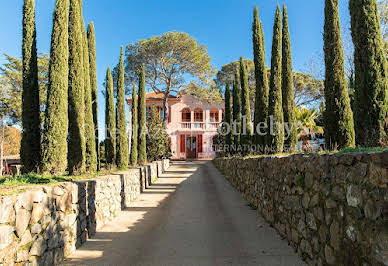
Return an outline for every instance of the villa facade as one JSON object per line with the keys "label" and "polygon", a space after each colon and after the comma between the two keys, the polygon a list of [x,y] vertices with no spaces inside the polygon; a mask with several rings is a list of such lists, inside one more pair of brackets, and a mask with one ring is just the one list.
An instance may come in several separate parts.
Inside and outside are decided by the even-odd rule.
{"label": "villa facade", "polygon": [[[178,96],[170,95],[168,99],[168,112],[167,131],[171,145],[172,159],[180,160],[193,159],[212,159],[216,155],[213,148],[213,142],[224,115],[224,102],[212,104],[204,102],[197,98],[182,91]],[[157,107],[161,116],[163,116],[163,94],[151,92],[146,94],[146,102],[147,114],[150,107],[155,106]],[[132,97],[126,100],[131,109]]]}

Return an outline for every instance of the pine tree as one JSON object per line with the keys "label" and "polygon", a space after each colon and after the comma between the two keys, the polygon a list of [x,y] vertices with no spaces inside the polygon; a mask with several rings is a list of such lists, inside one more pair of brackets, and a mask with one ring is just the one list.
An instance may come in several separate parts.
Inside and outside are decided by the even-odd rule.
{"label": "pine tree", "polygon": [[92,100],[92,95],[90,77],[89,53],[87,36],[85,30],[83,19],[82,20],[83,49],[84,74],[85,84],[84,82],[85,88],[84,96],[85,104],[85,127],[86,149],[86,156],[85,163],[87,172],[96,172],[97,168],[97,156],[96,152],[95,131],[95,126],[93,118]]}
{"label": "pine tree", "polygon": [[273,153],[283,152],[284,136],[284,119],[282,107],[282,91],[281,87],[282,79],[282,65],[281,51],[282,33],[281,31],[282,29],[281,13],[279,5],[277,7],[273,32],[272,54],[271,63],[271,72],[269,94],[269,127],[273,129],[273,132],[269,132],[268,137],[269,141],[268,142],[269,147]]}
{"label": "pine tree", "polygon": [[285,126],[287,122],[290,131],[289,135],[285,141],[285,145],[286,151],[291,152],[296,152],[298,143],[295,108],[295,103],[293,83],[293,71],[292,67],[291,44],[288,23],[288,15],[286,6],[284,4],[283,9],[283,20],[282,43],[282,100],[283,106],[284,120]]}
{"label": "pine tree", "polygon": [[111,168],[115,164],[116,146],[116,124],[115,113],[114,96],[113,81],[111,71],[109,67],[108,67],[106,75],[106,90],[105,97],[106,95],[105,118],[106,137],[105,144],[105,156],[107,168]]}
{"label": "pine tree", "polygon": [[134,81],[133,85],[132,96],[132,104],[131,108],[132,120],[132,128],[131,126],[132,132],[131,146],[130,161],[132,166],[133,166],[137,165],[138,157],[138,105],[137,101],[138,99],[136,89],[136,85]]}
{"label": "pine tree", "polygon": [[353,119],[353,114],[351,109],[349,96],[345,76],[344,63],[344,59],[340,29],[340,25],[338,9],[338,0],[325,0],[325,14],[324,37],[325,67],[326,71],[325,78],[325,92],[324,90],[326,108],[324,112],[325,137],[326,145],[330,148],[337,147],[339,148],[354,147],[355,143],[355,137]]}
{"label": "pine tree", "polygon": [[138,128],[138,160],[139,164],[143,165],[147,162],[146,143],[146,101],[145,96],[146,98],[145,79],[145,65],[142,65],[141,72],[139,80],[139,89],[138,112],[138,123],[139,121]]}
{"label": "pine tree", "polygon": [[236,70],[234,77],[233,84],[233,122],[236,126],[234,129],[234,125],[231,130],[233,135],[234,144],[236,147],[241,144],[240,143],[241,120],[241,102],[240,98],[241,98],[240,78],[239,71]]}
{"label": "pine tree", "polygon": [[268,83],[267,70],[265,58],[264,35],[262,25],[258,15],[258,9],[255,5],[254,14],[254,19],[252,28],[253,34],[253,47],[254,53],[255,75],[256,84],[255,99],[254,127],[256,133],[254,139],[255,144],[265,146],[265,136],[260,136],[257,131],[257,128],[260,123],[265,123],[267,120],[268,110],[269,92]]}
{"label": "pine tree", "polygon": [[24,172],[36,172],[40,166],[41,160],[41,139],[40,116],[39,86],[38,81],[38,68],[37,57],[36,36],[35,13],[35,0],[24,0],[23,13],[23,42],[22,46],[23,72],[22,113],[22,124],[23,130],[20,153]]}
{"label": "pine tree", "polygon": [[69,0],[56,0],[55,9],[53,17],[53,25],[51,41],[51,48],[49,68],[48,83],[47,99],[43,137],[42,144],[42,160],[41,171],[55,174],[60,174],[65,172],[67,165],[67,145],[68,123],[68,80],[69,66],[68,59],[69,55],[68,36]]}
{"label": "pine tree", "polygon": [[85,107],[84,94],[85,86],[83,54],[83,42],[84,42],[82,26],[82,4],[80,0],[70,0],[69,27],[69,80],[68,84],[69,88],[68,95],[69,102],[68,108],[69,128],[68,151],[68,169],[70,174],[79,174],[85,172],[85,155],[86,151],[85,136]]}
{"label": "pine tree", "polygon": [[241,81],[242,97],[241,101],[242,105],[241,108],[242,112],[242,116],[245,117],[246,123],[246,129],[243,129],[242,135],[243,133],[247,134],[241,136],[241,140],[242,144],[246,144],[247,145],[251,144],[251,137],[253,133],[252,129],[251,118],[250,99],[249,92],[248,75],[248,71],[242,57],[240,57],[240,77]]}
{"label": "pine tree", "polygon": [[227,82],[225,90],[225,120],[224,122],[228,124],[230,128],[230,132],[226,135],[226,144],[230,146],[232,145],[232,133],[231,129],[232,125],[232,120],[231,103],[230,86],[229,82]]}
{"label": "pine tree", "polygon": [[92,103],[93,117],[95,137],[96,147],[96,154],[97,158],[98,168],[99,169],[100,160],[99,149],[99,141],[98,118],[98,87],[97,83],[96,62],[96,48],[95,33],[94,24],[92,21],[88,26],[87,32],[88,42],[89,56],[90,74],[90,78],[92,98]]}
{"label": "pine tree", "polygon": [[353,41],[355,48],[354,56],[355,72],[355,91],[354,116],[356,139],[357,144],[364,146],[369,146],[386,145],[387,140],[385,124],[387,116],[387,97],[388,81],[387,64],[381,32],[380,20],[377,2],[376,0],[350,0],[349,5],[351,20],[351,32]]}
{"label": "pine tree", "polygon": [[121,47],[120,61],[118,70],[117,93],[117,101],[116,116],[117,122],[116,120],[117,126],[117,154],[116,158],[117,162],[117,166],[122,169],[127,168],[129,163],[129,155],[128,140],[126,124],[125,101],[124,73],[123,58],[123,47]]}

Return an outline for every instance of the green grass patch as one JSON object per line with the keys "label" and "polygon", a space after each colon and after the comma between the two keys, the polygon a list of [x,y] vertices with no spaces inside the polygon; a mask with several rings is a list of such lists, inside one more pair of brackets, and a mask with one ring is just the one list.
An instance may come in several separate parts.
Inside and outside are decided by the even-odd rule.
{"label": "green grass patch", "polygon": [[346,148],[337,152],[337,153],[341,154],[345,153],[362,152],[379,152],[388,151],[388,147],[367,147],[363,148],[357,147],[359,148]]}

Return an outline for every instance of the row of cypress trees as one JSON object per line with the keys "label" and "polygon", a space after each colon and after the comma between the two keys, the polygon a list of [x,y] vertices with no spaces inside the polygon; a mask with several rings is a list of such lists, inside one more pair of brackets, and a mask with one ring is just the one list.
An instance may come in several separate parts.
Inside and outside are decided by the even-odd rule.
{"label": "row of cypress trees", "polygon": [[96,61],[94,23],[89,24],[86,36],[82,12],[82,0],[56,0],[53,18],[53,27],[52,32],[48,81],[47,102],[44,121],[42,130],[40,120],[39,86],[37,75],[37,63],[35,13],[35,5],[34,0],[25,0],[23,11],[23,100],[23,137],[21,151],[21,157],[25,172],[41,171],[46,173],[59,174],[64,173],[67,169],[70,174],[78,174],[86,172],[95,172],[98,167],[98,157],[97,102]]}
{"label": "row of cypress trees", "polygon": [[[387,127],[386,123],[388,108],[387,96],[388,92],[387,67],[380,27],[380,21],[377,0],[349,0],[349,7],[351,18],[351,29],[353,41],[355,48],[354,58],[355,70],[355,97],[353,111],[350,102],[348,88],[345,77],[344,62],[338,6],[338,0],[325,0],[324,46],[325,64],[326,73],[324,95],[325,100],[324,121],[324,128],[326,144],[328,149],[352,147],[356,145],[365,146],[379,146],[387,144]],[[250,138],[252,128],[248,125],[246,132],[241,132],[241,116],[246,116],[249,122],[250,112],[246,69],[241,57],[240,62],[240,71],[236,72],[233,81],[233,100],[230,96],[229,83],[225,89],[226,112],[226,120],[231,119],[237,123],[237,135],[230,134],[226,138],[227,144],[256,144],[269,147],[272,152],[297,151],[297,135],[290,38],[289,33],[287,8],[283,6],[283,20],[279,6],[277,6],[273,31],[272,50],[270,77],[268,82],[267,69],[265,63],[264,38],[262,24],[258,15],[258,7],[254,8],[254,18],[252,28],[256,86],[254,116],[254,137]],[[266,122],[269,117],[275,121],[274,128],[275,135],[259,136],[256,129],[262,122]],[[283,123],[287,123],[290,127],[290,136],[285,140]],[[233,101],[233,115],[229,114],[231,107]]]}
{"label": "row of cypress trees", "polygon": [[132,95],[132,122],[131,149],[129,153],[129,147],[127,134],[125,108],[124,68],[123,61],[123,48],[122,46],[118,70],[117,92],[116,109],[114,103],[114,95],[112,73],[108,66],[106,77],[106,102],[105,125],[106,129],[105,152],[106,162],[109,168],[116,166],[121,169],[127,168],[129,163],[133,166],[146,164],[147,160],[146,141],[146,107],[145,68],[143,64],[139,78],[139,92],[137,93],[135,81],[133,84]]}
{"label": "row of cypress trees", "polygon": [[[256,86],[253,128],[251,122],[251,110],[249,93],[248,76],[247,68],[241,56],[239,71],[236,71],[233,80],[232,102],[230,95],[229,84],[227,84],[225,92],[226,116],[227,122],[230,116],[237,126],[237,130],[240,134],[229,133],[226,138],[227,144],[242,145],[248,145],[252,144],[271,147],[272,152],[283,152],[285,143],[287,146],[287,150],[295,151],[297,147],[297,138],[296,127],[291,127],[290,137],[284,142],[284,122],[288,122],[291,125],[295,125],[295,103],[293,89],[293,84],[290,36],[289,37],[287,8],[284,6],[283,11],[283,29],[280,7],[276,9],[272,47],[271,72],[270,78],[268,82],[267,68],[265,62],[264,37],[262,24],[259,18],[257,5],[254,9],[254,18],[252,28]],[[274,123],[274,130],[277,134],[268,134],[265,136],[258,134],[257,128],[261,127],[261,124],[267,122],[270,116],[278,123]],[[233,116],[229,113],[231,109],[231,104],[233,104]],[[246,121],[241,121],[241,117],[245,117]],[[245,127],[245,131],[240,129]]]}

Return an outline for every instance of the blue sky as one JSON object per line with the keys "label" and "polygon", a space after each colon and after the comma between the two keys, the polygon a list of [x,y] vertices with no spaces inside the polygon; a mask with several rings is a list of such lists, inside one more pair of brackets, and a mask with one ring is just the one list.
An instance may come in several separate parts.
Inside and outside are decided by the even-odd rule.
{"label": "blue sky", "polygon": [[[83,0],[83,9],[85,25],[94,20],[96,32],[97,52],[97,64],[99,91],[99,116],[100,126],[104,121],[104,99],[101,93],[107,67],[116,65],[119,57],[120,46],[128,44],[173,30],[186,32],[198,40],[199,44],[205,44],[212,60],[212,65],[218,68],[227,63],[236,60],[241,56],[245,58],[252,58],[251,24],[254,4],[258,5],[260,17],[263,23],[266,46],[267,64],[270,65],[273,20],[277,1],[273,0],[187,0],[183,1],[175,0],[112,0],[108,1],[98,0]],[[310,59],[322,53],[323,42],[322,37],[324,17],[324,0],[285,0],[278,3],[287,5],[292,46],[294,70],[305,71]],[[1,0],[0,19],[0,64],[4,63],[4,53],[14,56],[21,56],[22,26],[22,0]],[[52,22],[52,15],[54,8],[54,0],[36,0],[36,9],[38,50],[49,54]],[[340,0],[341,28],[349,28],[348,0]]]}

